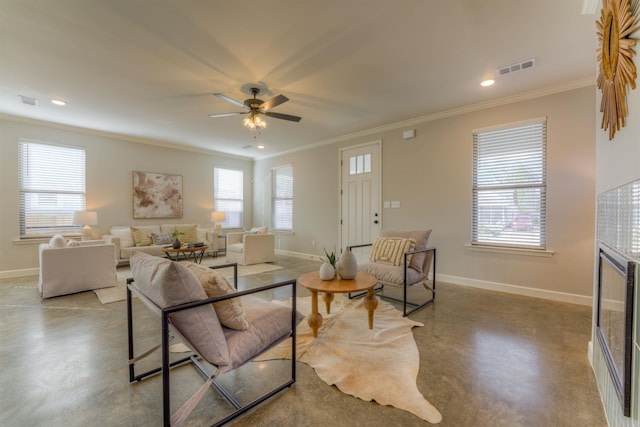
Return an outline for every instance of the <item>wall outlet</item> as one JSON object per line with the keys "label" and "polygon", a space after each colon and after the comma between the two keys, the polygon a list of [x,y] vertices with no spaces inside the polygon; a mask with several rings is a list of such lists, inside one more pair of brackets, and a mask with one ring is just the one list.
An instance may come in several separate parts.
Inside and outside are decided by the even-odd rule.
{"label": "wall outlet", "polygon": [[312,240],[311,244],[314,248],[316,244],[316,240]]}

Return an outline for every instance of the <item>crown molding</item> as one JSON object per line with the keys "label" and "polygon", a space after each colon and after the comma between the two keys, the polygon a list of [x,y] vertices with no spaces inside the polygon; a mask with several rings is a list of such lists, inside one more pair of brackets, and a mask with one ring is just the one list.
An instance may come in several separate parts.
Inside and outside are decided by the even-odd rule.
{"label": "crown molding", "polygon": [[4,113],[0,113],[0,119],[15,122],[41,126],[67,131],[83,133],[89,135],[114,139],[134,143],[197,153],[235,159],[253,161],[254,159],[250,157],[242,156],[210,150],[195,147],[128,135],[97,130],[76,126],[25,117],[11,115]]}
{"label": "crown molding", "polygon": [[589,77],[539,89],[520,93],[515,95],[499,98],[492,100],[451,109],[402,121],[339,136],[323,140],[294,149],[272,154],[267,156],[255,158],[258,160],[266,159],[296,152],[313,149],[323,146],[369,136],[375,135],[389,131],[413,126],[437,120],[465,114],[542,97],[595,85],[597,80],[594,74],[594,77]]}

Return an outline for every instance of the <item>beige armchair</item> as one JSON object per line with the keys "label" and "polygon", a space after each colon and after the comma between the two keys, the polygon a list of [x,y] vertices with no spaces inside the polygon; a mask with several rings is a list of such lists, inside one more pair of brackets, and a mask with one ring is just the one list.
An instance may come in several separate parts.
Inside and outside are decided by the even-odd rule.
{"label": "beige armchair", "polygon": [[275,261],[275,235],[265,232],[264,234],[238,233],[227,233],[226,259],[228,263],[237,263],[243,265],[247,265]]}
{"label": "beige armchair", "polygon": [[41,244],[39,248],[40,270],[38,285],[42,298],[47,298],[102,288],[117,286],[116,268],[116,259],[115,246],[111,244],[106,244],[102,241],[96,241],[92,245],[82,241],[80,246],[72,247],[53,247],[49,244]]}

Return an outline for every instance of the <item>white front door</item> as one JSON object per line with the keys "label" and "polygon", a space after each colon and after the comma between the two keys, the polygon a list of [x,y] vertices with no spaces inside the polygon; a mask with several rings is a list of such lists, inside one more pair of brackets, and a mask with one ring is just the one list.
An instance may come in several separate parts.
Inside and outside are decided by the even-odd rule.
{"label": "white front door", "polygon": [[[348,246],[368,243],[372,243],[377,236],[381,227],[380,185],[381,169],[380,153],[381,140],[369,144],[341,150],[341,246],[341,250]],[[357,254],[364,251],[356,251]]]}

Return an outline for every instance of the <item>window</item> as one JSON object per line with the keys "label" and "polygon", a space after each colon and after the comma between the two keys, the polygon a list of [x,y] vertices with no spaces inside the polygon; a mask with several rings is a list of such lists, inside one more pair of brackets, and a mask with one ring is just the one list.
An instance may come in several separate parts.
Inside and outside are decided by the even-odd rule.
{"label": "window", "polygon": [[237,170],[218,168],[214,168],[214,206],[216,211],[221,211],[226,213],[226,220],[221,224],[222,228],[242,228],[243,224],[243,170]]}
{"label": "window", "polygon": [[540,249],[545,249],[546,243],[546,119],[537,119],[529,122],[473,132],[473,209],[472,244],[500,245]]}
{"label": "window", "polygon": [[292,164],[278,167],[272,169],[272,222],[271,227],[274,229],[293,231],[293,171]]}
{"label": "window", "polygon": [[21,238],[38,237],[49,237],[57,233],[66,234],[75,234],[80,233],[80,227],[72,224],[74,212],[85,210],[85,152],[83,148],[54,145],[25,141],[19,141],[19,186],[20,220],[20,234]]}
{"label": "window", "polygon": [[354,156],[349,157],[349,175],[358,175],[366,173],[371,173],[371,153]]}

